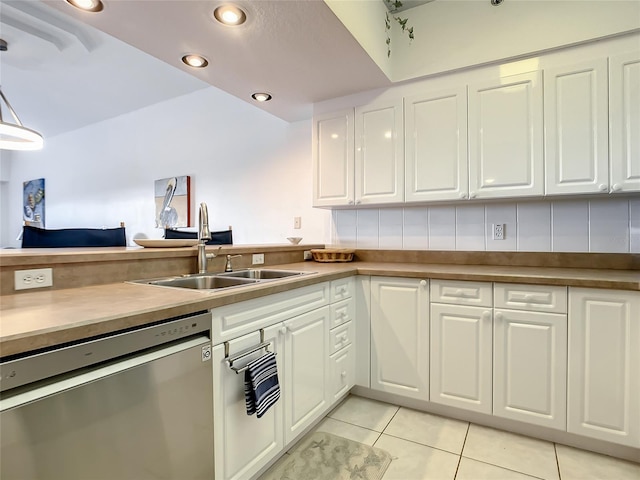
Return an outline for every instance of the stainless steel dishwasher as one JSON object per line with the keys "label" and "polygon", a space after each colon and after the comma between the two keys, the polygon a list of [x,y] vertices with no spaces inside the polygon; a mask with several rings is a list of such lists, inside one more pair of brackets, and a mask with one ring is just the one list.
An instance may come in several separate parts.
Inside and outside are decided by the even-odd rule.
{"label": "stainless steel dishwasher", "polygon": [[24,479],[70,480],[117,479],[213,479],[213,382],[211,352],[211,313],[204,313],[170,320],[20,357],[10,357],[0,360],[0,476],[3,480]]}

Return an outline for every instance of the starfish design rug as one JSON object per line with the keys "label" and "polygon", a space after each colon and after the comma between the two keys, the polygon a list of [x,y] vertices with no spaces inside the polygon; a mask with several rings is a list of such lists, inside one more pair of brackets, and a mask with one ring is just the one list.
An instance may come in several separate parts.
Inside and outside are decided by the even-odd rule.
{"label": "starfish design rug", "polygon": [[380,480],[384,474],[391,461],[391,456],[387,451],[324,432],[315,432],[301,441],[295,448],[289,456],[282,459],[260,479],[262,480]]}

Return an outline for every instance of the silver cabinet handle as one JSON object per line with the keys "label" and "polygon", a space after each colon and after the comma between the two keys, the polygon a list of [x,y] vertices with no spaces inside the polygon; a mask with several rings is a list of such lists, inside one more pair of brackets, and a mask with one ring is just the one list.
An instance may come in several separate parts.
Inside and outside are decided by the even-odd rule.
{"label": "silver cabinet handle", "polygon": [[476,198],[477,194],[476,192],[470,192],[469,197],[472,198]]}
{"label": "silver cabinet handle", "polygon": [[467,194],[463,192],[459,194],[459,196],[461,199],[465,199],[467,198]]}
{"label": "silver cabinet handle", "polygon": [[612,186],[612,190],[615,192],[619,191],[623,188],[622,187],[621,185],[616,183]]}
{"label": "silver cabinet handle", "polygon": [[599,190],[602,191],[606,191],[608,190],[608,186],[605,184],[600,184],[599,186]]}
{"label": "silver cabinet handle", "polygon": [[418,283],[423,287],[426,286],[427,283],[426,280],[422,280]]}

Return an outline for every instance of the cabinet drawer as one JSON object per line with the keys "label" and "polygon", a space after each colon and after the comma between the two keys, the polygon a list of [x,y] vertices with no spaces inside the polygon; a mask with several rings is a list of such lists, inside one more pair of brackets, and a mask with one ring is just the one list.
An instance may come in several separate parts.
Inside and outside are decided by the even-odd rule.
{"label": "cabinet drawer", "polygon": [[567,287],[555,286],[521,285],[517,284],[504,284],[496,283],[494,287],[494,307],[519,310],[536,311],[558,313],[567,313]]}
{"label": "cabinet drawer", "polygon": [[329,281],[320,284],[312,285],[243,302],[223,306],[212,310],[213,320],[212,332],[214,344],[220,343],[294,317],[321,307],[328,305],[330,292]]}
{"label": "cabinet drawer", "polygon": [[336,327],[347,322],[355,319],[355,301],[351,299],[341,301],[330,306],[331,311],[330,322],[330,328]]}
{"label": "cabinet drawer", "polygon": [[350,298],[354,296],[355,286],[355,277],[347,277],[347,278],[331,281],[331,303]]}
{"label": "cabinet drawer", "polygon": [[431,280],[431,302],[438,303],[490,307],[492,306],[492,284],[483,282],[456,281],[440,280]]}
{"label": "cabinet drawer", "polygon": [[353,342],[355,337],[355,322],[348,322],[330,331],[329,350],[329,354],[331,355]]}

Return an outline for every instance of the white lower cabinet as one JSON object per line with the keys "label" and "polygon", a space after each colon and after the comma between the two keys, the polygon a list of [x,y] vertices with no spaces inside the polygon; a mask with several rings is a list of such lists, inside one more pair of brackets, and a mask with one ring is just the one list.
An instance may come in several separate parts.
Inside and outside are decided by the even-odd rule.
{"label": "white lower cabinet", "polygon": [[[432,281],[432,300],[442,300],[447,295],[458,295],[458,304],[431,303],[431,333],[430,398],[432,402],[489,414],[492,410],[492,317],[491,306],[468,306],[466,302],[481,303],[490,302],[490,284],[475,284],[471,282],[454,282]],[[485,301],[482,293],[489,288],[489,297]]]}
{"label": "white lower cabinet", "polygon": [[284,362],[281,370],[284,402],[285,444],[289,443],[300,434],[323,413],[327,406],[328,396],[325,390],[328,375],[326,358],[329,318],[329,307],[327,306],[285,321],[281,326],[274,326],[265,330],[266,339],[278,332],[283,336],[283,352]]}
{"label": "white lower cabinet", "polygon": [[[214,426],[215,478],[229,480],[247,479],[252,477],[284,448],[283,400],[279,401],[259,419],[255,415],[247,416],[244,392],[244,375],[236,373],[229,368],[225,355],[225,345],[221,344],[213,348],[214,376]],[[260,343],[258,332],[229,341],[229,352],[232,355]],[[280,338],[277,336],[272,338],[271,351],[275,351],[279,372],[282,372],[284,359]],[[260,356],[259,352],[247,358],[247,362]]]}
{"label": "white lower cabinet", "polygon": [[428,284],[426,280],[386,277],[371,277],[371,389],[423,400],[428,399],[429,377],[429,333]]}
{"label": "white lower cabinet", "polygon": [[494,367],[493,390],[493,415],[562,430],[566,430],[566,379],[567,343],[567,318],[565,314],[560,314],[496,309],[494,315]]}
{"label": "white lower cabinet", "polygon": [[568,371],[568,432],[634,447],[640,447],[640,292],[578,288],[569,288],[569,348]]}

